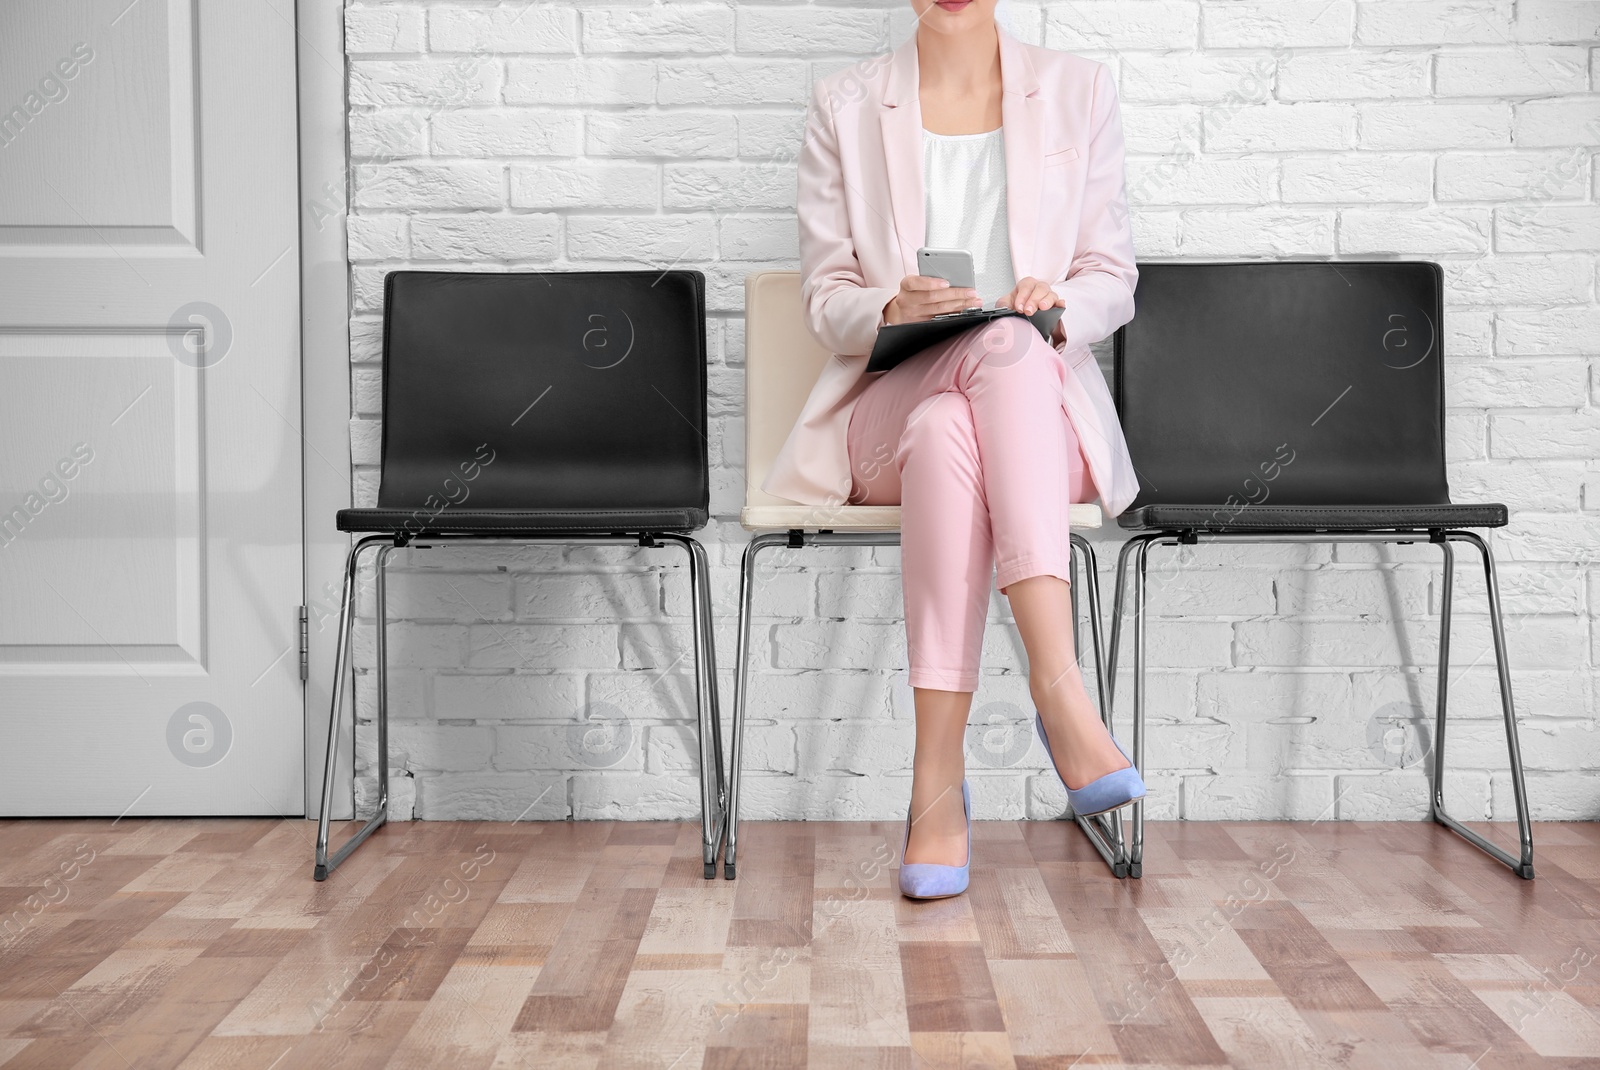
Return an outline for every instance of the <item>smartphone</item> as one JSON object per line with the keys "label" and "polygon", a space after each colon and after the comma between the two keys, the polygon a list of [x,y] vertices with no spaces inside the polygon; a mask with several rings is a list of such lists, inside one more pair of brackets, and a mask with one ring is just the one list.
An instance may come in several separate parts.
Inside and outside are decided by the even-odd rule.
{"label": "smartphone", "polygon": [[934,249],[925,247],[918,250],[917,255],[918,271],[920,275],[945,279],[954,287],[976,288],[974,262],[971,253],[965,250]]}

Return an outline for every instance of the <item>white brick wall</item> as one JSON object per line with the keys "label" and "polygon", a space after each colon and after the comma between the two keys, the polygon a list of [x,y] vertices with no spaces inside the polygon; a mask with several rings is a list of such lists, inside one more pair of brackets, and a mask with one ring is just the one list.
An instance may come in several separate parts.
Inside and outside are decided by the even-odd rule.
{"label": "white brick wall", "polygon": [[[1121,86],[1137,249],[1144,259],[1405,255],[1445,263],[1451,476],[1456,498],[1506,501],[1513,524],[1496,536],[1534,816],[1600,818],[1595,668],[1600,661],[1600,405],[1593,366],[1599,353],[1600,4],[1591,0],[1003,0],[1000,17],[1018,37],[1108,62]],[[354,488],[359,505],[375,500],[381,399],[378,377],[381,276],[394,268],[700,268],[709,282],[715,521],[709,529],[725,697],[730,698],[742,473],[742,279],[753,270],[797,267],[793,174],[807,92],[813,79],[893,46],[912,30],[905,0],[617,3],[378,0],[349,6]],[[686,575],[670,551],[541,549],[401,553],[391,591],[396,818],[688,818],[697,811]],[[1259,547],[1160,553],[1152,593],[1149,759],[1153,817],[1423,817],[1427,738],[1403,727],[1430,709],[1440,593],[1431,548]],[[746,763],[746,817],[897,818],[904,813],[912,740],[895,551],[775,553],[763,569]],[[1019,644],[996,595],[968,748],[979,817],[1056,816],[1065,802],[1031,733]],[[1479,571],[1459,553],[1448,794],[1462,817],[1512,817]],[[372,665],[371,590],[357,635],[360,665]],[[362,728],[363,795],[371,793],[371,728]],[[363,669],[358,711],[371,718],[373,678]],[[1103,560],[1114,558],[1114,531],[1099,538]]]}

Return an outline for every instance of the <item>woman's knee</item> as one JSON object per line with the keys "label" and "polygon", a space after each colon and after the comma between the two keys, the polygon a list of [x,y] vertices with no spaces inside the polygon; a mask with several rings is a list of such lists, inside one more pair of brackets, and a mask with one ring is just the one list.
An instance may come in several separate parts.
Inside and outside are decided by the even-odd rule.
{"label": "woman's knee", "polygon": [[1040,383],[1060,383],[1063,363],[1060,353],[1050,345],[1030,322],[1020,316],[1009,316],[995,319],[978,331],[970,346],[966,373],[973,378],[981,377],[995,379],[1004,376],[1004,381],[1026,386],[1030,389]]}
{"label": "woman's knee", "polygon": [[963,394],[952,390],[932,395],[917,406],[909,416],[901,440],[899,455],[902,469],[909,457],[916,455],[931,458],[973,460],[977,457],[976,434],[970,403]]}

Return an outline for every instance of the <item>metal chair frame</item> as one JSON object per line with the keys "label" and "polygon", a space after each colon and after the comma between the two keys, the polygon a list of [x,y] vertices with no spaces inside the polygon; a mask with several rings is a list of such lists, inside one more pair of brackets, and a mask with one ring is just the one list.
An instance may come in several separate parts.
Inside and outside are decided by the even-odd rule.
{"label": "metal chair frame", "polygon": [[[700,758],[701,817],[704,879],[714,879],[716,852],[724,827],[726,794],[715,664],[708,563],[702,544],[691,535],[677,532],[608,533],[553,532],[518,535],[433,533],[416,535],[379,534],[362,537],[350,550],[344,579],[327,751],[315,856],[314,879],[323,881],[388,818],[388,714],[386,628],[386,569],[389,555],[398,548],[429,548],[446,544],[515,545],[550,543],[569,545],[630,545],[656,548],[668,543],[680,546],[688,555],[694,635],[697,722]],[[355,587],[360,555],[369,547],[376,547],[375,563],[378,771],[379,786],[376,813],[336,851],[329,853],[330,818],[343,692],[348,678],[353,676],[353,664],[348,664],[355,612]],[[352,701],[351,745],[353,757],[355,720]]]}
{"label": "metal chair frame", "polygon": [[[1147,561],[1151,545],[1192,545],[1202,542],[1266,543],[1341,542],[1407,544],[1427,541],[1439,546],[1444,559],[1440,611],[1441,629],[1430,816],[1435,820],[1526,879],[1534,878],[1532,836],[1516,725],[1496,571],[1492,554],[1485,540],[1473,531],[1441,528],[1424,530],[1325,532],[1219,532],[1170,529],[1140,533],[1125,542],[1119,553],[1108,659],[1110,680],[1109,695],[1114,706],[1121,626],[1124,613],[1125,579],[1130,557],[1137,556],[1133,597],[1133,751],[1135,766],[1144,771],[1143,748],[1145,725],[1144,705],[1146,577]],[[1514,856],[1453,818],[1445,809],[1444,789],[1447,694],[1454,558],[1451,542],[1465,542],[1477,547],[1484,563],[1488,602],[1520,840],[1520,857]],[[1142,877],[1143,799],[1134,803],[1129,861],[1131,877]]]}
{"label": "metal chair frame", "polygon": [[[727,803],[723,828],[723,869],[725,880],[736,878],[736,863],[739,789],[745,712],[748,694],[749,655],[757,558],[763,550],[777,546],[796,548],[807,546],[900,546],[901,534],[898,530],[843,532],[824,530],[814,532],[792,529],[786,532],[768,532],[755,535],[744,551],[740,590],[740,611]],[[1080,533],[1070,533],[1074,571],[1080,563],[1084,568],[1101,718],[1109,730],[1111,705],[1107,664],[1104,654],[1096,556],[1092,545]],[[1128,876],[1130,862],[1121,828],[1119,811],[1087,818],[1075,815],[1075,821],[1116,877]],[[1081,661],[1082,656],[1078,585],[1071,585],[1075,656]]]}

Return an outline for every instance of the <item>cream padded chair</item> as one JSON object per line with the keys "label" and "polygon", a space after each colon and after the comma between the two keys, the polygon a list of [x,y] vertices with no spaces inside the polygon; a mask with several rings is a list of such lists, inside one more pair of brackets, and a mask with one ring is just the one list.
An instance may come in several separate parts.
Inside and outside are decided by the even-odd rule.
{"label": "cream padded chair", "polygon": [[[756,562],[761,551],[773,546],[899,545],[899,506],[807,506],[764,493],[759,489],[821,371],[832,355],[815,340],[803,321],[799,272],[767,270],[746,277],[746,503],[741,512],[741,525],[756,533],[743,556],[732,737],[725,828],[724,877],[735,879],[740,774]],[[1107,710],[1096,565],[1093,548],[1078,532],[1101,526],[1101,511],[1096,505],[1074,505],[1069,513],[1075,564],[1086,563],[1085,581],[1101,710]],[[1119,817],[1078,818],[1078,822],[1117,877],[1126,877],[1128,865]],[[1071,586],[1076,620],[1078,584]]]}

